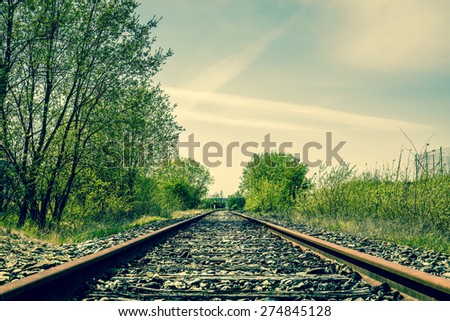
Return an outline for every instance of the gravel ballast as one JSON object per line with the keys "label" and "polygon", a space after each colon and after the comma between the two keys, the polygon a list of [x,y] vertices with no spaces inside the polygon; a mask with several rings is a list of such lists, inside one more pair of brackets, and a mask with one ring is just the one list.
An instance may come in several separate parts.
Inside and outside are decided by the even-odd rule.
{"label": "gravel ballast", "polygon": [[[79,243],[57,245],[23,236],[0,229],[0,285],[37,273],[41,271],[83,256],[94,253],[104,249],[175,223],[186,218],[172,219],[155,222],[106,237],[91,240]],[[357,237],[310,227],[303,224],[295,224],[280,220],[273,221],[273,223],[347,247],[429,273],[445,277],[450,279],[450,255],[433,251],[428,251],[390,243],[385,241]]]}
{"label": "gravel ballast", "polygon": [[393,290],[385,283],[376,287],[365,282],[360,275],[347,266],[320,257],[308,250],[304,251],[272,233],[264,226],[225,212],[220,212],[208,216],[200,221],[178,232],[166,240],[151,247],[145,255],[113,269],[93,282],[89,282],[79,300],[196,300],[220,301],[225,300],[277,301],[322,300],[368,301],[373,300],[401,300],[400,293]]}
{"label": "gravel ballast", "polygon": [[293,223],[286,220],[261,218],[253,215],[253,217],[264,220],[283,227],[343,246],[355,250],[368,254],[431,274],[441,276],[450,279],[450,255],[445,253],[415,248],[403,245],[394,244],[386,241],[353,236],[339,232],[332,232],[319,228],[314,228],[305,224]]}
{"label": "gravel ballast", "polygon": [[44,270],[87,255],[94,253],[137,237],[154,231],[186,219],[194,215],[190,215],[182,218],[157,221],[102,238],[98,238],[78,243],[74,243],[57,245],[17,234],[13,232],[8,232],[4,229],[0,229],[0,285],[37,273]]}

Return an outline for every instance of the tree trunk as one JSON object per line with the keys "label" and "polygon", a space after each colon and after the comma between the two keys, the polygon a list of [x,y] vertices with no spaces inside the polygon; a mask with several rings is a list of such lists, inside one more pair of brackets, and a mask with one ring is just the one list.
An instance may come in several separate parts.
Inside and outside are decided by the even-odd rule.
{"label": "tree trunk", "polygon": [[61,220],[63,212],[67,204],[76,175],[77,171],[77,167],[79,163],[80,159],[76,154],[76,149],[71,169],[71,172],[65,187],[63,191],[60,199],[55,206],[54,212],[52,217],[53,221],[59,224]]}
{"label": "tree trunk", "polygon": [[17,225],[19,228],[24,226],[27,216],[28,209],[27,208],[26,204],[21,204],[20,206],[20,210],[19,219]]}
{"label": "tree trunk", "polygon": [[63,212],[66,206],[71,192],[71,188],[72,188],[75,176],[74,172],[69,178],[68,183],[67,181],[66,187],[57,206],[55,206],[55,210],[53,214],[53,218],[56,223],[59,224],[61,220]]}
{"label": "tree trunk", "polygon": [[[0,171],[1,175],[0,180],[0,212],[5,212],[6,210],[6,171],[4,171],[0,166]],[[0,165],[1,167],[1,163]]]}

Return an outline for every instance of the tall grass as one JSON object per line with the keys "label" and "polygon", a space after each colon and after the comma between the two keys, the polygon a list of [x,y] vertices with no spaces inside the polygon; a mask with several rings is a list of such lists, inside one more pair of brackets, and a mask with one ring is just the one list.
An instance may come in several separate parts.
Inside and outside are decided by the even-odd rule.
{"label": "tall grass", "polygon": [[314,225],[367,237],[375,237],[403,244],[441,251],[450,252],[450,174],[441,172],[435,176],[423,171],[413,181],[407,171],[400,172],[393,164],[380,169],[358,173],[356,169],[347,165],[327,171],[323,169],[314,177],[313,182],[315,187],[298,198],[296,204],[296,219]]}

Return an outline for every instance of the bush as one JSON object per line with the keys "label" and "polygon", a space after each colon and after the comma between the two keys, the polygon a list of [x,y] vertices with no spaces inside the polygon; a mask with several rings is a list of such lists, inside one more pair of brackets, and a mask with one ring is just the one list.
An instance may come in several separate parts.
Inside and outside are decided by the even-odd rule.
{"label": "bush", "polygon": [[292,155],[272,152],[274,153],[255,155],[243,172],[242,179],[241,188],[246,198],[246,203],[245,208],[250,211],[259,212],[289,212],[295,203],[295,199],[305,190],[310,186],[309,181],[305,176],[308,170],[306,165]]}
{"label": "bush", "polygon": [[235,194],[233,195],[232,195],[227,198],[226,207],[231,210],[242,210],[244,207],[246,203],[246,199],[242,196],[239,194]]}
{"label": "bush", "polygon": [[206,198],[201,201],[201,202],[200,208],[203,209],[211,209],[212,207],[212,201],[208,198]]}
{"label": "bush", "polygon": [[202,199],[206,194],[209,186],[213,180],[208,170],[199,163],[191,159],[176,159],[178,160],[166,162],[156,169],[153,176],[155,180],[158,192],[158,202],[162,208],[169,211],[193,209],[199,207]]}
{"label": "bush", "polygon": [[262,180],[258,186],[253,189],[251,193],[247,196],[245,209],[249,211],[255,212],[268,213],[285,213],[290,211],[291,207],[291,201],[286,194],[285,188],[284,184],[271,181],[267,180]]}

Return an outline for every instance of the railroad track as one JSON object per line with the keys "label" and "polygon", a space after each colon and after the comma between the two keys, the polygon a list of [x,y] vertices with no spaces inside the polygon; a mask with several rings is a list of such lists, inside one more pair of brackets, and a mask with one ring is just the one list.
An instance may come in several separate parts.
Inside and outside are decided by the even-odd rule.
{"label": "railroad track", "polygon": [[[360,257],[353,251],[319,241],[313,238],[235,213],[219,212],[205,214],[120,245],[0,287],[0,299],[6,300],[63,299],[90,300],[329,300],[399,300],[410,295],[420,299],[450,300],[450,281],[406,268],[396,271],[398,264],[391,263],[365,255]],[[361,269],[372,277],[380,279],[382,283],[367,282],[351,268]],[[339,263],[322,258],[321,255],[332,256],[351,265]],[[292,244],[311,247],[320,252],[320,256]],[[403,290],[404,295],[392,289],[390,283]],[[81,288],[74,285],[84,284]],[[407,291],[409,285],[412,289]]]}

